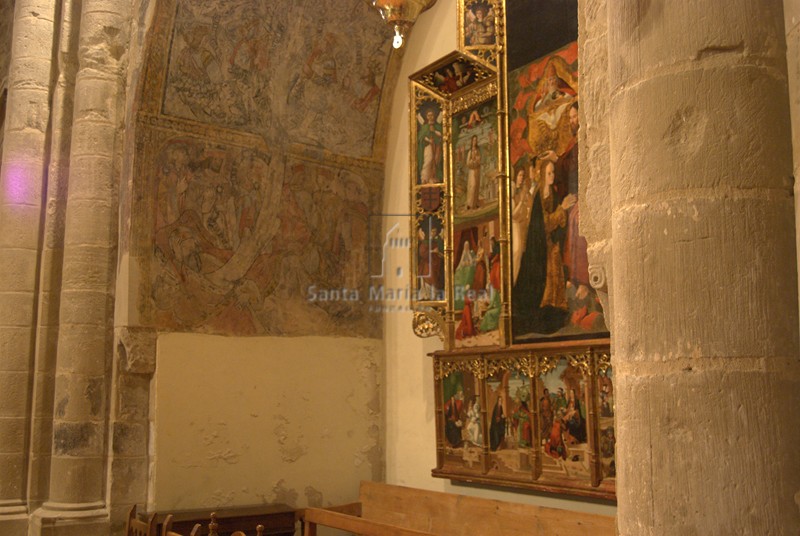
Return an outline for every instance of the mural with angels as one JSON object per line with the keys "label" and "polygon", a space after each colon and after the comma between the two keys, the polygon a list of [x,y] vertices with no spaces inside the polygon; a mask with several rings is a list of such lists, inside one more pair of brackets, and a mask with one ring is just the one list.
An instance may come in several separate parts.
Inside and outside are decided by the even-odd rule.
{"label": "mural with angels", "polygon": [[[373,20],[361,13],[369,9],[361,0],[345,0],[331,4],[302,0],[262,2],[235,0],[214,3],[176,0],[174,33],[170,42],[169,61],[163,107],[164,114],[256,132],[270,139],[306,144],[353,156],[367,156],[371,154],[382,86],[391,46],[380,23],[351,26],[350,20]],[[320,16],[314,20],[302,15],[314,11]]]}
{"label": "mural with angels", "polygon": [[[364,303],[367,298],[370,230],[368,219],[370,203],[380,194],[380,172],[370,179],[352,171],[273,155],[267,152],[217,144],[183,136],[166,141],[157,153],[151,194],[155,200],[152,216],[153,258],[150,265],[150,306],[154,322],[162,328],[242,335],[267,334],[280,335],[329,334],[377,336],[380,332]],[[349,290],[333,299],[327,289]]]}
{"label": "mural with angels", "polygon": [[573,42],[508,74],[510,117],[509,134],[512,187],[510,210],[511,227],[512,327],[514,342],[525,342],[545,338],[580,338],[606,335],[608,331],[599,299],[589,283],[587,242],[580,232],[579,175],[578,171],[579,89],[577,70],[577,42]]}

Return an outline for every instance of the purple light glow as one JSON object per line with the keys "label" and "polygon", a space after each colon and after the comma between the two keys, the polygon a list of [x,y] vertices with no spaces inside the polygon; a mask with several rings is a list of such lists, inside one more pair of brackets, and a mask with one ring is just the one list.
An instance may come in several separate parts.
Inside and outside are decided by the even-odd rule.
{"label": "purple light glow", "polygon": [[28,171],[23,165],[7,162],[2,179],[4,196],[4,202],[11,204],[31,204],[35,202],[33,198],[35,187],[31,182]]}

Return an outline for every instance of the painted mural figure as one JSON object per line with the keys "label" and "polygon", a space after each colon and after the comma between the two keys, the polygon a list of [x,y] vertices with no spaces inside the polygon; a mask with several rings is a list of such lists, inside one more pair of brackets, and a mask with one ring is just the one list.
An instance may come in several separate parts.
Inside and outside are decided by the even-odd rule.
{"label": "painted mural figure", "polygon": [[494,18],[493,11],[487,3],[483,2],[478,2],[471,7],[466,13],[467,23],[465,30],[465,43],[467,46],[488,45],[494,44],[495,38]]}
{"label": "painted mural figure", "polygon": [[[518,277],[523,256],[533,200],[533,194],[535,190],[535,181],[530,181],[526,184],[526,174],[524,168],[519,168],[515,174],[514,189],[512,197],[512,212],[511,216],[512,224],[512,284],[516,282]],[[535,170],[531,167],[532,172]]]}
{"label": "painted mural figure", "polygon": [[444,242],[436,226],[430,225],[428,237],[421,226],[418,230],[418,273],[420,280],[420,299],[435,299],[440,294],[444,287]]}
{"label": "painted mural figure", "polygon": [[479,148],[477,135],[473,135],[471,139],[470,148],[467,153],[467,183],[466,206],[467,210],[478,208],[479,204],[479,199],[481,179],[480,175],[481,167],[481,153]]}
{"label": "painted mural figure", "polygon": [[540,181],[536,189],[529,221],[527,226],[525,247],[520,260],[520,267],[517,279],[513,287],[515,331],[525,333],[530,332],[553,333],[565,325],[568,312],[568,307],[561,249],[567,220],[567,210],[575,204],[576,200],[575,196],[570,194],[561,199],[553,186],[555,180],[554,163],[547,161],[541,168]]}
{"label": "painted mural figure", "polygon": [[455,448],[461,446],[462,442],[462,432],[463,422],[461,418],[463,407],[463,393],[460,391],[455,394],[446,402],[444,407],[445,419],[445,436],[449,444]]}
{"label": "painted mural figure", "polygon": [[570,389],[568,394],[566,411],[564,415],[564,419],[568,433],[572,443],[586,443],[587,439],[586,423],[583,408],[579,401],[576,397],[574,389]]}
{"label": "painted mural figure", "polygon": [[433,109],[428,109],[425,114],[425,119],[418,131],[418,152],[419,172],[419,182],[422,184],[434,184],[443,182],[443,149],[442,126]]}
{"label": "painted mural figure", "polygon": [[521,400],[517,409],[512,416],[517,432],[517,444],[518,448],[524,448],[531,447],[533,439],[531,423],[531,413],[528,407],[526,400]]}
{"label": "painted mural figure", "polygon": [[466,425],[467,440],[473,444],[479,446],[483,445],[483,435],[481,419],[481,412],[479,398],[475,397],[474,401],[470,406],[467,413],[467,427]]}
{"label": "painted mural figure", "polygon": [[500,446],[504,440],[506,427],[506,420],[501,402],[501,397],[499,392],[497,398],[497,399],[492,411],[490,429],[490,440],[489,442],[491,451],[496,451]]}
{"label": "painted mural figure", "polygon": [[554,420],[547,440],[546,441],[544,449],[547,454],[554,458],[566,460],[568,455],[567,448],[563,438],[563,433],[565,429],[563,418],[566,412],[562,409]]}

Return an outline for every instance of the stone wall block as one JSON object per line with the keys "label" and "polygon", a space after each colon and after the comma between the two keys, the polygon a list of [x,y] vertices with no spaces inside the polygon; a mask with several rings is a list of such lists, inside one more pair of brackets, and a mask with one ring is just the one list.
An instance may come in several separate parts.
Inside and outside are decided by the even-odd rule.
{"label": "stone wall block", "polygon": [[60,285],[63,263],[63,250],[44,247],[41,251],[41,266],[46,275],[40,278],[40,292],[44,293],[55,292],[57,293],[60,289]]}
{"label": "stone wall block", "polygon": [[[639,199],[663,192],[696,188],[769,188],[789,190],[791,182],[790,131],[784,88],[755,66],[723,69],[694,70],[672,75],[670,85],[657,78],[647,80],[631,88],[613,102],[610,144],[619,149],[613,150],[612,165],[618,186],[614,188],[612,201],[615,207],[631,199]],[[647,121],[637,120],[644,112],[649,116]]]}
{"label": "stone wall block", "polygon": [[38,225],[33,224],[33,222],[38,222],[39,206],[15,205],[13,206],[7,206],[0,210],[0,229],[2,229],[2,233],[0,233],[0,249],[20,247],[20,245],[37,245],[39,240]]}
{"label": "stone wall block", "polygon": [[[66,421],[77,423],[89,422],[92,426],[89,430],[77,430],[85,435],[87,448],[95,448],[95,443],[87,441],[94,437],[96,428],[103,423],[95,422],[103,418],[106,406],[105,375],[90,376],[74,372],[58,372],[55,383],[56,393],[54,408],[55,422]],[[92,449],[91,453],[100,453]],[[59,430],[54,430],[55,435]],[[68,431],[64,433],[72,433]]]}
{"label": "stone wall block", "polygon": [[[116,135],[117,129],[115,125],[105,122],[101,122],[85,120],[81,122],[91,122],[91,128],[78,128],[79,123],[76,119],[72,132],[71,157],[87,155],[100,155],[111,156],[111,147],[113,147],[113,143],[109,143],[109,140],[114,140]],[[111,177],[80,177],[81,168],[76,166],[77,161],[72,160],[71,165],[72,173],[70,173],[70,185],[72,184],[74,175],[78,174],[78,180],[106,181]],[[70,188],[70,199],[72,193]]]}
{"label": "stone wall block", "polygon": [[[109,349],[110,344],[107,338],[99,335],[97,327],[92,325],[70,325],[67,329],[62,329],[59,335],[59,343],[60,347],[71,350],[67,352],[61,352],[59,356],[59,367],[63,370],[92,375],[99,375],[104,373],[107,367],[103,357]],[[86,356],[96,356],[87,360]]]}
{"label": "stone wall block", "polygon": [[150,377],[142,374],[123,374],[118,376],[116,398],[117,396],[116,418],[121,420],[130,421],[146,421],[149,417],[150,387]]}
{"label": "stone wall block", "polygon": [[32,430],[30,451],[39,455],[49,457],[52,452],[52,439],[53,425],[52,414],[47,418],[34,418]]}
{"label": "stone wall block", "polygon": [[48,0],[16,0],[15,4],[16,14],[17,18],[21,17],[28,17],[41,18],[52,21],[53,11],[54,7],[52,1]]}
{"label": "stone wall block", "polygon": [[25,457],[24,453],[6,453],[0,452],[0,467],[4,467],[4,473],[3,478],[0,478],[0,497],[22,497],[22,486],[25,481]]}
{"label": "stone wall block", "polygon": [[93,246],[85,246],[78,248],[71,248],[64,253],[63,281],[69,281],[69,289],[74,290],[84,289],[89,290],[105,290],[108,284],[108,277],[115,269],[115,259],[114,250],[108,247]]}
{"label": "stone wall block", "polygon": [[33,290],[36,288],[37,276],[38,252],[34,249],[17,249],[12,252],[6,249],[3,254],[4,259],[0,263],[0,292],[27,289]]}
{"label": "stone wall block", "polygon": [[[40,5],[26,11],[17,11],[12,46],[12,58],[41,58],[49,60],[52,46],[52,38],[54,31],[53,15],[54,11],[54,3],[50,1],[50,5]],[[31,10],[42,16],[31,16]]]}
{"label": "stone wall block", "polygon": [[145,458],[147,454],[147,442],[148,422],[145,420],[139,423],[129,422],[116,422],[112,424],[112,449],[115,456]]}
{"label": "stone wall block", "polygon": [[157,332],[150,328],[126,327],[115,328],[115,336],[117,341],[115,347],[120,370],[130,373],[141,374],[151,374],[155,373]]}
{"label": "stone wall block", "polygon": [[[696,2],[644,2],[637,0],[622,0],[609,3],[609,21],[615,21],[610,25],[609,42],[611,49],[628,53],[610,55],[609,80],[612,93],[622,84],[626,85],[654,75],[661,68],[695,60],[720,61],[726,64],[752,62],[751,57],[757,57],[759,61],[772,60],[776,66],[782,61],[784,26],[781,2],[765,2],[761,0],[732,0],[725,2],[702,1]],[[742,13],[758,13],[758,17],[744,17]],[[671,36],[669,46],[664,46],[664,36]]]}
{"label": "stone wall block", "polygon": [[116,197],[116,187],[113,181],[109,180],[98,181],[96,177],[112,177],[114,173],[114,165],[110,156],[93,154],[89,155],[72,156],[71,165],[81,173],[81,177],[69,185],[69,195],[71,199],[107,201]]}
{"label": "stone wall block", "polygon": [[37,330],[37,357],[35,365],[37,371],[44,372],[55,370],[59,331],[58,324],[44,325],[40,323],[40,325]]}
{"label": "stone wall block", "polygon": [[113,310],[110,303],[111,297],[101,290],[95,291],[90,291],[82,289],[74,290],[65,286],[61,298],[61,326],[71,330],[75,326],[93,326],[97,334],[97,328],[103,327],[105,331],[106,321]]}
{"label": "stone wall block", "polygon": [[76,95],[74,106],[74,115],[77,120],[89,120],[109,123],[113,122],[116,114],[116,102],[115,98],[118,91],[116,77],[88,78],[84,75],[82,81],[86,87],[86,91]]}
{"label": "stone wall block", "polygon": [[[46,58],[26,57],[13,62],[9,67],[9,76],[8,111],[19,110],[8,115],[19,115],[22,110],[26,110],[31,99],[22,99],[14,94],[20,91],[27,91],[28,95],[45,92],[50,93],[47,83],[49,79],[51,63]],[[32,102],[39,102],[42,97],[35,97]],[[44,124],[46,125],[48,117],[44,115]],[[15,104],[14,109],[9,105]]]}
{"label": "stone wall block", "polygon": [[50,466],[50,455],[49,452],[45,455],[32,454],[30,458],[28,480],[29,486],[28,493],[29,499],[33,505],[37,506],[47,499],[49,488]]}
{"label": "stone wall block", "polygon": [[89,200],[75,200],[70,202],[70,210],[67,216],[67,228],[65,232],[65,251],[73,247],[89,246],[98,247],[108,247],[115,242],[109,240],[116,232],[116,228],[108,223],[112,220],[111,216],[116,214],[116,207],[112,207],[108,200],[103,201]]}
{"label": "stone wall block", "polygon": [[50,482],[67,482],[79,484],[71,487],[59,486],[51,486],[49,500],[55,502],[80,503],[88,503],[96,501],[103,496],[104,468],[104,457],[75,457],[59,455],[52,455]]}
{"label": "stone wall block", "polygon": [[40,326],[51,327],[57,327],[59,323],[59,310],[60,296],[58,292],[49,291],[51,292],[39,292],[39,308],[38,323]]}
{"label": "stone wall block", "polygon": [[[81,59],[81,67],[87,69],[93,69],[103,72],[114,72],[120,69],[122,65],[121,61],[127,51],[129,43],[129,32],[130,20],[124,15],[119,13],[119,8],[115,5],[113,9],[105,10],[101,8],[88,10],[84,9],[81,22],[81,33],[79,54]],[[93,2],[93,4],[101,4],[104,2]],[[113,0],[107,3],[114,4]]]}
{"label": "stone wall block", "polygon": [[[34,418],[40,419],[43,425],[49,424],[48,429],[52,428],[52,418],[54,407],[54,394],[53,387],[55,379],[55,373],[50,372],[40,373],[35,375],[33,412]],[[47,450],[40,451],[49,453],[51,444],[41,446]]]}
{"label": "stone wall block", "polygon": [[54,456],[94,457],[101,456],[104,450],[104,427],[102,422],[93,422],[85,421],[79,422],[66,422],[55,420],[53,430],[53,452]]}
{"label": "stone wall block", "polygon": [[0,418],[0,452],[7,451],[9,446],[14,445],[24,445],[27,428],[27,418]]}
{"label": "stone wall block", "polygon": [[0,326],[0,369],[8,371],[15,371],[20,372],[27,371],[30,365],[30,356],[33,344],[30,327],[26,326],[6,326],[4,321]]}
{"label": "stone wall block", "polygon": [[[800,527],[800,515],[793,498],[800,486],[800,458],[795,454],[800,435],[798,427],[777,427],[769,416],[782,414],[800,404],[800,391],[797,380],[800,367],[795,362],[793,371],[740,370],[736,365],[723,365],[723,369],[687,369],[650,375],[623,374],[616,377],[616,388],[627,394],[618,405],[618,492],[638,506],[628,515],[619,517],[619,535],[668,535],[789,534],[786,529]],[[668,446],[643,454],[641,443]],[[669,508],[648,508],[649,504],[669,504]]]}
{"label": "stone wall block", "polygon": [[41,204],[41,195],[42,191],[41,176],[45,168],[44,157],[41,149],[44,142],[44,137],[42,133],[35,130],[27,129],[7,136],[4,140],[3,152],[3,190],[0,194],[4,202],[16,203]]}
{"label": "stone wall block", "polygon": [[3,326],[12,327],[29,327],[35,322],[35,313],[33,307],[33,292],[4,292],[0,294],[0,317]]}
{"label": "stone wall block", "polygon": [[[47,87],[38,88],[25,86],[9,92],[7,117],[5,127],[8,132],[16,132],[28,129],[33,130],[41,136],[35,146],[29,148],[30,153],[36,155],[38,161],[42,161],[44,150],[45,140],[44,136],[48,127],[49,117],[49,92]],[[46,62],[41,68],[49,68],[50,64]],[[35,65],[28,65],[28,69],[34,69]]]}
{"label": "stone wall block", "polygon": [[615,322],[615,351],[623,353],[627,359],[654,361],[688,357],[792,356],[797,346],[796,268],[785,256],[795,257],[794,234],[786,232],[776,233],[776,229],[792,229],[794,222],[792,198],[746,197],[736,198],[692,197],[688,191],[685,198],[626,207],[614,212],[614,302],[616,310],[637,312]]}
{"label": "stone wall block", "polygon": [[0,418],[7,418],[14,419],[27,414],[28,384],[28,376],[27,372],[6,371],[0,371]]}
{"label": "stone wall block", "polygon": [[147,490],[149,474],[149,464],[146,457],[139,458],[115,458],[112,463],[110,484],[111,488],[111,505],[128,505],[136,503],[141,504],[147,501]]}

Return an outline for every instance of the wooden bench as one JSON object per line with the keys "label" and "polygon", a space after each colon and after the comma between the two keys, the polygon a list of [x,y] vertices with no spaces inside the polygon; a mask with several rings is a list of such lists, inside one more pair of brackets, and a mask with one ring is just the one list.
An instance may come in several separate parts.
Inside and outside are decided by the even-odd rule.
{"label": "wooden bench", "polygon": [[615,517],[606,516],[437,492],[365,481],[361,483],[359,502],[326,509],[308,508],[300,512],[304,536],[316,536],[317,526],[326,526],[365,536],[471,536],[480,535],[531,536],[616,536]]}
{"label": "wooden bench", "polygon": [[[218,523],[217,532],[218,536],[231,536],[234,531],[241,531],[250,536],[256,535],[256,526],[260,524],[265,526],[264,536],[293,536],[295,531],[295,510],[284,504],[268,504],[264,505],[243,506],[213,509],[216,514],[215,518]],[[189,534],[196,523],[201,525],[196,536],[204,536],[209,534],[209,517],[212,509],[206,509],[187,510],[171,512],[172,518],[172,530],[182,534]],[[167,517],[167,511],[156,514],[157,534],[161,535],[164,523]]]}

